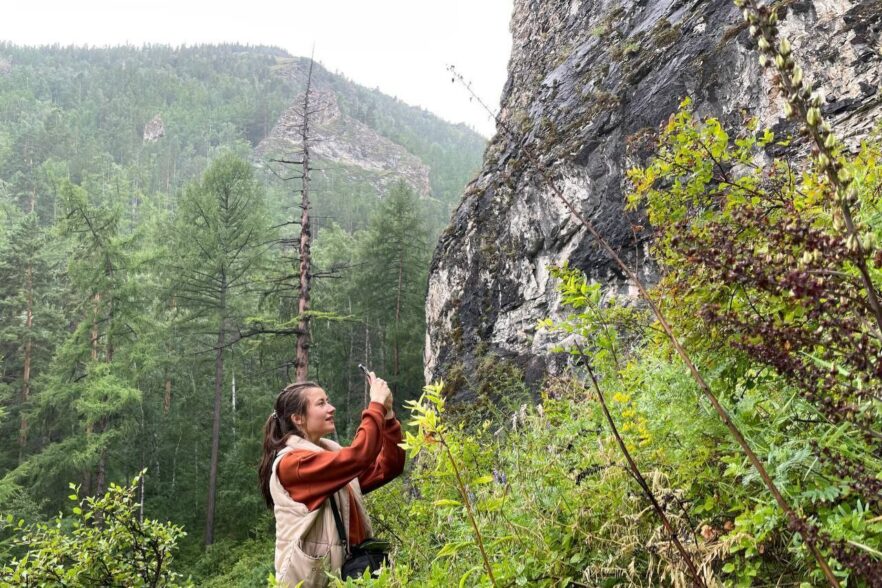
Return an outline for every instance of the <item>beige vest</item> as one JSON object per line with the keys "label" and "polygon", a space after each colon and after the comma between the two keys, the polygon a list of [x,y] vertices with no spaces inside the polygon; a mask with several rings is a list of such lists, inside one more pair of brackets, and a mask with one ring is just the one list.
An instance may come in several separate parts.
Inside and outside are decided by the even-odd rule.
{"label": "beige vest", "polygon": [[[345,548],[340,539],[329,500],[310,513],[304,504],[294,501],[278,479],[277,468],[283,456],[294,450],[329,451],[340,451],[340,446],[333,441],[322,439],[319,446],[299,437],[292,435],[274,460],[270,482],[270,489],[273,500],[276,525],[275,571],[279,586],[293,588],[303,581],[302,588],[324,587],[329,582],[325,572],[339,574],[345,557]],[[365,507],[357,477],[349,483],[365,529],[365,537],[373,533]],[[351,507],[348,491],[344,487],[334,495],[348,538]]]}

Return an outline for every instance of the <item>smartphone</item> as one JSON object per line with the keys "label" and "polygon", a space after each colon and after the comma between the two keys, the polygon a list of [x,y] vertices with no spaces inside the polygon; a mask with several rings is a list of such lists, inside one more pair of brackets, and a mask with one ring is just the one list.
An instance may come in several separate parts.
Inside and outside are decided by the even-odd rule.
{"label": "smartphone", "polygon": [[370,380],[370,371],[367,367],[360,363],[359,362],[358,367],[362,372],[367,380]]}

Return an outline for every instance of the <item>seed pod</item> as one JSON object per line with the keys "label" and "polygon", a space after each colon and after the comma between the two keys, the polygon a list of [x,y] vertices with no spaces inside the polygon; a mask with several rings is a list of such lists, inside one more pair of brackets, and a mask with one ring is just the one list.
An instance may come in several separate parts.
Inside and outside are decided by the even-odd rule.
{"label": "seed pod", "polygon": [[828,121],[824,121],[821,126],[821,129],[826,133],[830,133],[832,132],[832,128],[829,122]]}
{"label": "seed pod", "polygon": [[785,38],[780,41],[779,46],[779,53],[785,57],[789,56],[791,52],[791,45],[789,41]]}
{"label": "seed pod", "polygon": [[760,37],[758,41],[758,45],[759,49],[763,51],[767,51],[770,50],[771,46],[768,40],[764,37]]}
{"label": "seed pod", "polygon": [[786,118],[791,118],[793,115],[793,108],[790,102],[789,101],[784,103],[783,107],[784,113]]}
{"label": "seed pod", "polygon": [[813,93],[810,99],[811,106],[816,108],[820,108],[822,100],[821,97],[820,93]]}
{"label": "seed pod", "polygon": [[835,145],[836,141],[835,136],[832,134],[828,134],[824,142],[824,146],[828,149],[832,149]]}
{"label": "seed pod", "polygon": [[813,107],[808,110],[806,116],[807,122],[810,126],[815,127],[820,123],[821,116],[820,109]]}
{"label": "seed pod", "polygon": [[768,21],[770,25],[775,25],[778,23],[779,19],[777,10],[772,9],[770,14],[768,18]]}
{"label": "seed pod", "polygon": [[838,180],[844,184],[850,183],[852,178],[849,172],[846,168],[841,168],[838,172]]}
{"label": "seed pod", "polygon": [[818,154],[817,161],[818,167],[822,170],[826,169],[830,164],[830,159],[824,153]]}
{"label": "seed pod", "polygon": [[875,238],[874,234],[870,233],[865,233],[861,238],[861,246],[864,251],[871,251],[875,246]]}
{"label": "seed pod", "polygon": [[802,70],[799,66],[795,66],[792,75],[792,84],[798,88],[802,83],[803,78],[803,74]]}
{"label": "seed pod", "polygon": [[768,58],[765,54],[760,54],[758,60],[759,58],[759,63],[761,67],[766,68],[770,63],[769,59]]}
{"label": "seed pod", "polygon": [[780,70],[784,70],[785,68],[786,63],[784,57],[780,55],[776,55],[775,57],[775,61],[776,67]]}
{"label": "seed pod", "polygon": [[751,37],[756,37],[758,33],[758,29],[755,25],[751,25],[749,28],[749,33]]}

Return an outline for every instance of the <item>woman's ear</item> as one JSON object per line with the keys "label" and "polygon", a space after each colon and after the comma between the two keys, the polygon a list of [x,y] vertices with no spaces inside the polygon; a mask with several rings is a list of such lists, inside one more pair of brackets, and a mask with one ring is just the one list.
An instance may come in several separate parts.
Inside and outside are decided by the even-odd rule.
{"label": "woman's ear", "polygon": [[300,415],[292,414],[290,418],[291,418],[291,422],[299,429],[302,425],[302,418]]}

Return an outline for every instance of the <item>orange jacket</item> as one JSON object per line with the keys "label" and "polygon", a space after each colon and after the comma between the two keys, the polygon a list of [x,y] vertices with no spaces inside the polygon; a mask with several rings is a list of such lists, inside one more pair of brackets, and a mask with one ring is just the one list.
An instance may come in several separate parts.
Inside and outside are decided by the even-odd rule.
{"label": "orange jacket", "polygon": [[[382,404],[371,402],[368,408],[363,411],[361,423],[350,446],[335,452],[296,450],[284,455],[277,469],[279,480],[292,499],[306,505],[310,511],[317,509],[333,493],[340,490],[356,477],[364,494],[380,487],[402,473],[406,454],[398,445],[402,440],[401,425],[396,418],[385,420],[386,409]],[[358,509],[352,508],[350,512],[349,541],[352,546],[366,539]]]}

